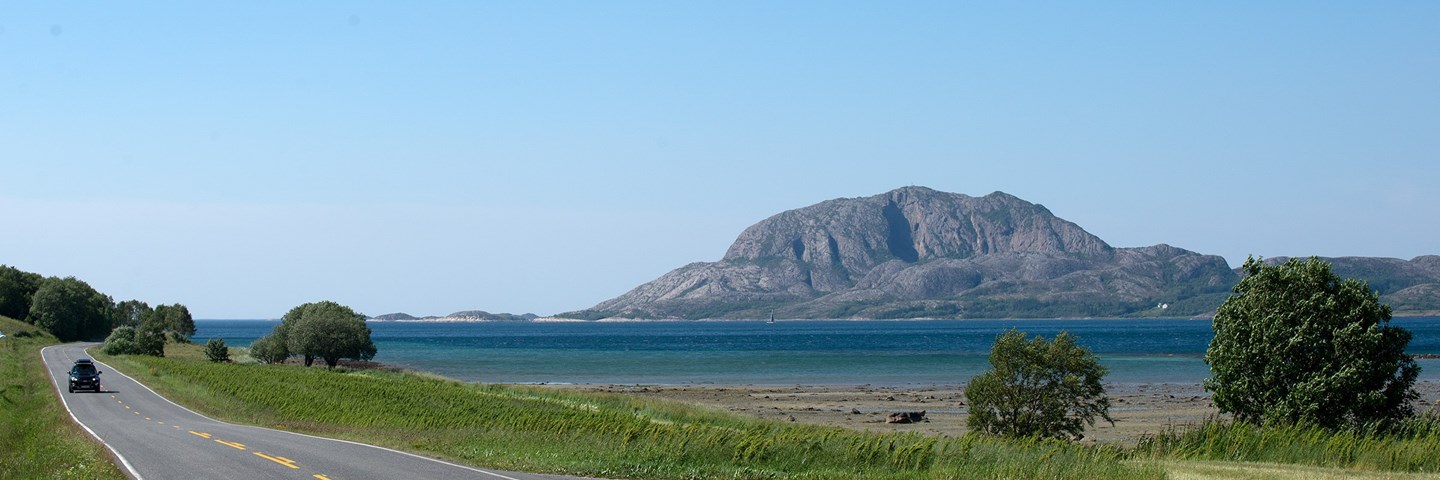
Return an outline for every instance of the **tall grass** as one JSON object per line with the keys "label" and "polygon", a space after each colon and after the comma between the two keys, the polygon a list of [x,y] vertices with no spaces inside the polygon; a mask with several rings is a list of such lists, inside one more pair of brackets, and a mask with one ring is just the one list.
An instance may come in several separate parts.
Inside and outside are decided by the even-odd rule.
{"label": "tall grass", "polygon": [[42,347],[56,343],[55,338],[32,326],[6,317],[0,317],[0,331],[7,336],[0,340],[0,479],[122,479],[126,478],[110,460],[103,448],[71,421],[61,404],[40,359],[39,351]]}
{"label": "tall grass", "polygon": [[977,436],[955,438],[858,432],[853,430],[766,421],[659,400],[644,400],[620,395],[554,391],[523,387],[467,384],[431,376],[386,371],[328,371],[287,366],[220,364],[191,360],[167,347],[168,358],[112,357],[106,361],[183,403],[217,417],[234,421],[335,436],[450,458],[464,463],[509,469],[618,478],[686,479],[690,478],[917,479],[944,478],[1160,478],[1165,475],[1158,465],[1126,462],[1127,452],[1113,447],[1092,447],[1057,441],[1008,441]]}
{"label": "tall grass", "polygon": [[1375,427],[1334,431],[1312,426],[1258,426],[1227,420],[1211,419],[1199,425],[1171,429],[1141,440],[1134,451],[1137,457],[1297,464],[1369,471],[1440,472],[1440,415],[1433,411],[1388,427]]}

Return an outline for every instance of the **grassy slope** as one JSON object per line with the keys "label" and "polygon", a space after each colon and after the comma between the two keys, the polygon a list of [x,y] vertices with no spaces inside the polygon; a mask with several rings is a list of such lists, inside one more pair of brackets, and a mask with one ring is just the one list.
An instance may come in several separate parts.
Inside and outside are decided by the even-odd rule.
{"label": "grassy slope", "polygon": [[288,366],[215,364],[197,360],[199,347],[168,345],[169,358],[127,357],[105,358],[106,362],[182,403],[213,416],[239,422],[334,436],[439,456],[470,464],[519,470],[626,478],[1163,478],[1159,465],[1123,461],[1121,452],[1113,448],[1092,448],[1060,442],[1007,442],[973,436],[958,439],[856,432],[851,430],[762,421],[718,411],[615,395],[565,393],[518,387],[467,384],[418,374],[371,371],[332,372]]}
{"label": "grassy slope", "polygon": [[122,479],[126,478],[111,461],[106,451],[85,432],[72,422],[60,402],[40,360],[39,349],[57,342],[53,337],[27,324],[0,316],[0,329],[7,337],[0,340],[0,479],[79,479]]}
{"label": "grassy slope", "polygon": [[[1364,461],[1322,461],[1316,466],[1254,462],[1316,463],[1315,459],[1336,457],[1311,453],[1315,434],[1302,432],[1268,438],[1269,445],[1288,444],[1285,448],[1259,448],[1245,440],[1215,434],[1167,437],[1167,443],[1131,452],[1047,442],[1007,442],[977,437],[935,438],[912,435],[885,435],[767,422],[665,402],[616,395],[569,394],[516,387],[471,385],[421,374],[368,371],[332,372],[288,366],[206,364],[198,346],[169,346],[167,359],[121,357],[112,363],[187,405],[228,420],[336,436],[449,458],[465,463],[520,470],[631,478],[1154,478],[1430,478],[1415,473],[1390,473],[1385,470],[1434,471],[1433,463],[1413,463],[1430,440],[1398,448],[1389,443],[1348,442]],[[1239,444],[1263,454],[1237,457],[1196,447],[1217,440]],[[1393,462],[1372,461],[1379,457],[1392,458]],[[1217,461],[1215,457],[1249,462]]]}

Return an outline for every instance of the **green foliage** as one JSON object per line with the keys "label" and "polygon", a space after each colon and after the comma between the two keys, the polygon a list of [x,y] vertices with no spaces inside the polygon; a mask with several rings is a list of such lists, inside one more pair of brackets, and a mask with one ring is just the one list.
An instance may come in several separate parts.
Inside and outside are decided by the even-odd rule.
{"label": "green foliage", "polygon": [[1333,428],[1399,420],[1414,414],[1411,402],[1418,395],[1411,389],[1420,369],[1404,350],[1412,335],[1405,329],[1388,325],[1392,312],[1363,281],[1338,278],[1328,264],[1315,258],[1304,261],[1292,259],[1282,265],[1268,266],[1252,257],[1242,267],[1248,273],[1217,312],[1213,322],[1215,334],[1205,356],[1213,375],[1204,381],[1218,409],[1246,423],[1307,424]]}
{"label": "green foliage", "polygon": [[283,333],[279,332],[272,332],[272,333],[261,337],[252,342],[249,348],[249,353],[251,357],[262,363],[271,364],[283,363],[290,356]]}
{"label": "green foliage", "polygon": [[166,322],[160,315],[151,315],[140,327],[136,329],[135,340],[139,354],[152,356],[163,357],[166,340]]}
{"label": "green foliage", "polygon": [[45,329],[62,341],[70,341],[103,337],[109,332],[113,301],[107,296],[101,294],[84,282],[73,277],[59,278],[51,277],[43,280],[33,297],[30,312],[27,320]]}
{"label": "green foliage", "polygon": [[121,326],[112,330],[110,334],[105,340],[101,348],[103,352],[110,355],[140,354],[139,348],[135,342],[136,328],[129,326]]}
{"label": "green foliage", "polygon": [[38,289],[43,278],[38,274],[27,272],[5,265],[0,265],[0,315],[22,320],[26,320],[30,310],[33,296]]}
{"label": "green foliage", "polygon": [[205,354],[208,360],[212,362],[230,362],[229,349],[225,344],[224,340],[219,338],[212,338],[205,344]]}
{"label": "green foliage", "polygon": [[155,307],[153,316],[157,318],[164,331],[172,334],[176,341],[182,343],[188,343],[188,338],[194,335],[196,328],[192,317],[186,306],[178,303],[173,305],[159,305]]}
{"label": "green foliage", "polygon": [[1029,341],[1022,332],[1012,330],[998,337],[989,358],[993,368],[972,379],[964,393],[970,404],[969,427],[976,431],[1009,437],[1067,438],[1081,439],[1085,424],[1094,425],[1097,416],[1114,424],[1108,413],[1109,402],[1101,382],[1106,370],[1095,355],[1077,344],[1074,337],[1063,331],[1052,342],[1038,336]]}
{"label": "green foliage", "polygon": [[152,320],[140,328],[125,326],[115,328],[105,340],[101,348],[104,353],[111,355],[141,355],[164,356],[164,335],[155,329],[154,321]]}
{"label": "green foliage", "polygon": [[227,420],[344,437],[488,467],[610,478],[688,479],[693,478],[919,479],[948,478],[1163,478],[1160,468],[1126,462],[1124,450],[1050,440],[1011,440],[974,435],[957,438],[933,437],[914,434],[885,434],[751,419],[718,411],[626,396],[557,391],[538,388],[471,384],[407,373],[356,370],[339,375],[320,370],[274,365],[222,364],[171,358],[127,357],[105,361],[184,404]]}
{"label": "green foliage", "polygon": [[138,328],[155,312],[147,303],[137,300],[127,300],[117,304],[113,310],[112,327],[130,326]]}
{"label": "green foliage", "polygon": [[39,351],[42,347],[56,343],[56,339],[33,326],[0,315],[0,329],[8,336],[0,341],[0,480],[61,479],[105,479],[122,480],[127,478],[109,459],[107,452],[71,421],[61,404],[40,358]]}
{"label": "green foliage", "polygon": [[365,360],[373,358],[377,350],[371,339],[371,331],[365,323],[365,317],[349,308],[331,301],[323,301],[296,306],[282,318],[282,324],[276,328],[283,330],[288,353],[303,355],[307,366],[311,365],[314,358],[322,358],[328,367],[334,368],[342,358]]}

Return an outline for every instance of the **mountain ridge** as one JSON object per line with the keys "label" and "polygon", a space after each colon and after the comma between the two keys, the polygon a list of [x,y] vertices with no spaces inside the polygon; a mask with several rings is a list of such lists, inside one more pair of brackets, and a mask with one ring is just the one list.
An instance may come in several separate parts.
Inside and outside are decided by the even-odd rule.
{"label": "mountain ridge", "polygon": [[957,318],[1035,316],[1120,316],[1159,312],[1179,316],[1202,315],[1219,303],[1239,278],[1223,259],[1163,244],[1148,247],[1116,248],[1042,206],[999,191],[978,198],[911,185],[874,196],[836,199],[778,213],[744,230],[719,261],[691,263],[586,310],[557,315],[570,318],[763,318],[771,312],[793,318]]}

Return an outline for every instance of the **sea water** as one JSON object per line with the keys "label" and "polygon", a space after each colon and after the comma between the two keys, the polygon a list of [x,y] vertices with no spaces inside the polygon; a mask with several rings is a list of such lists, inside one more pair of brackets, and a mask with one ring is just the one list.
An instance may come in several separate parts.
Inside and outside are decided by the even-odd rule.
{"label": "sea water", "polygon": [[[501,383],[785,385],[874,385],[879,386],[958,385],[989,368],[988,353],[997,336],[1011,329],[1051,338],[1063,330],[1071,333],[1109,368],[1107,383],[1198,383],[1210,374],[1202,356],[1213,334],[1209,320],[1126,319],[1122,320],[945,320],[923,321],[776,321],[654,322],[516,322],[460,323],[369,322],[377,349],[376,361],[395,366],[432,372],[459,380]],[[262,320],[197,320],[196,343],[222,337],[230,346],[246,346],[269,331],[279,322]],[[1408,329],[1415,335],[1407,350],[1411,354],[1440,354],[1440,317],[1396,319],[1391,323]],[[1440,380],[1440,360],[1421,359],[1422,380]]]}

